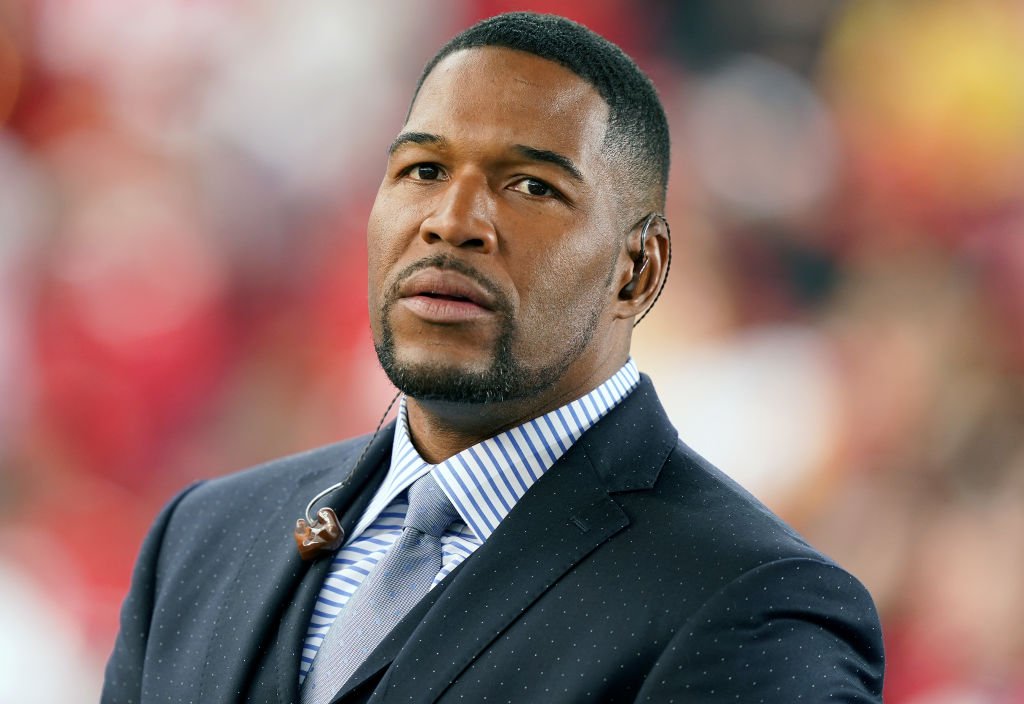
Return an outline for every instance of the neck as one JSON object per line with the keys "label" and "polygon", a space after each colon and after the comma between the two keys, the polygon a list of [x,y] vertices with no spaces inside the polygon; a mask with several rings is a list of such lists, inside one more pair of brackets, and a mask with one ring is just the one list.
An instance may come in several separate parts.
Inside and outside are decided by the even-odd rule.
{"label": "neck", "polygon": [[623,358],[608,369],[603,367],[594,370],[582,382],[558,386],[546,395],[498,403],[480,404],[468,404],[439,401],[424,401],[408,398],[407,405],[410,436],[416,449],[424,460],[432,464],[437,464],[480,442],[545,414],[589,393],[610,377],[626,362]]}

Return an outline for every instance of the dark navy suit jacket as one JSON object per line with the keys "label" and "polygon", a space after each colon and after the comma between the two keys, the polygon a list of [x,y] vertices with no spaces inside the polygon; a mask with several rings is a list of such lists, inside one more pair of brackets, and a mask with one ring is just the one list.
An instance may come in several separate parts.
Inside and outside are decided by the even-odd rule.
{"label": "dark navy suit jacket", "polygon": [[[680,442],[646,376],[636,390],[581,438],[524,496],[486,542],[413,609],[360,668],[335,701],[344,702],[880,702],[883,664],[880,627],[871,597],[854,578],[812,548],[756,500]],[[121,630],[107,668],[102,704],[146,704],[162,702],[297,704],[298,661],[310,613],[329,561],[301,562],[290,533],[312,494],[349,473],[352,480],[328,499],[351,531],[386,473],[394,426],[379,433],[361,466],[353,467],[366,439],[351,440],[190,487],[165,507],[144,543],[122,613]]]}

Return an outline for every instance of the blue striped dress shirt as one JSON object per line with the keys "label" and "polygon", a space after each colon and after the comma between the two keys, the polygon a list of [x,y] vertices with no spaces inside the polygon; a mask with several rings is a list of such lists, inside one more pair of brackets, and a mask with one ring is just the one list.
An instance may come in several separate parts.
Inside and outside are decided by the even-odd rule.
{"label": "blue striped dress shirt", "polygon": [[442,567],[433,584],[439,583],[490,536],[504,517],[540,476],[552,466],[588,429],[630,393],[639,383],[638,371],[631,357],[622,368],[595,390],[551,412],[476,444],[434,466],[421,459],[409,436],[405,397],[400,402],[388,474],[342,549],[336,555],[315,604],[301,656],[299,678],[302,683],[327,632],[356,589],[399,536],[408,506],[407,488],[430,471],[463,519],[452,524],[442,537]]}

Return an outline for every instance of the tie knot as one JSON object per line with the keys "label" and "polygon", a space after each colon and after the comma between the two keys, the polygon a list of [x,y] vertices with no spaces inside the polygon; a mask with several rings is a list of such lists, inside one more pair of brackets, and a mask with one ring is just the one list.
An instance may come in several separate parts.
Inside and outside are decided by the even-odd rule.
{"label": "tie knot", "polygon": [[449,525],[459,518],[458,513],[449,499],[437,483],[432,474],[427,474],[412,484],[409,489],[409,507],[404,523],[404,527],[411,527],[429,535],[440,538]]}

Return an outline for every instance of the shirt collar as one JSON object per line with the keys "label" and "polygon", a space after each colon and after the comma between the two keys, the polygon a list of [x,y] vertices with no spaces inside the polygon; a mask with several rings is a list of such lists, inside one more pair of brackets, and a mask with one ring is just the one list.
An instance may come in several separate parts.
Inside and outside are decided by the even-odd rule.
{"label": "shirt collar", "polygon": [[627,396],[639,384],[639,371],[630,357],[615,374],[591,392],[555,410],[479,443],[436,465],[431,465],[421,458],[410,439],[405,396],[401,399],[394,437],[389,473],[349,539],[362,533],[392,501],[417,479],[431,472],[466,524],[481,542],[485,541],[528,489],[546,471],[592,426]]}

